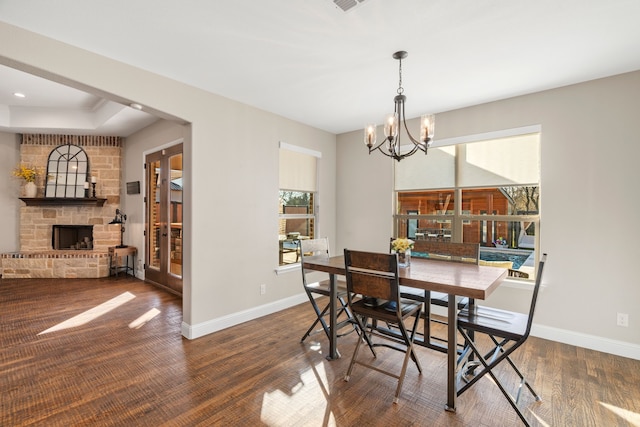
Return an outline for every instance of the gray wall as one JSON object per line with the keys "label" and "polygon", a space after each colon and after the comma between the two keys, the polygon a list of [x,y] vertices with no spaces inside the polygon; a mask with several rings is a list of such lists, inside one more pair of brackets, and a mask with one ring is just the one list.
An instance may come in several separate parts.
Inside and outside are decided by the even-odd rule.
{"label": "gray wall", "polygon": [[0,180],[0,218],[3,218],[0,222],[0,253],[5,253],[19,250],[19,209],[22,202],[18,199],[22,194],[22,188],[24,181],[12,175],[12,171],[17,166],[20,161],[19,141],[17,135],[10,133],[0,132],[0,173],[3,177]]}
{"label": "gray wall", "polygon": [[[540,237],[542,248],[549,256],[543,282],[544,288],[536,316],[534,333],[549,338],[640,358],[640,284],[635,267],[640,230],[637,224],[640,201],[637,196],[640,176],[637,160],[640,156],[640,120],[640,71],[458,110],[437,114],[436,140],[541,124],[541,216]],[[393,161],[379,154],[367,155],[359,131],[338,135],[338,247],[383,247],[389,236]],[[502,286],[487,303],[513,309],[524,309],[531,290],[518,284]],[[616,326],[617,312],[629,313],[629,328]],[[362,211],[382,213],[378,215],[358,216]],[[416,131],[419,125],[413,120]]]}

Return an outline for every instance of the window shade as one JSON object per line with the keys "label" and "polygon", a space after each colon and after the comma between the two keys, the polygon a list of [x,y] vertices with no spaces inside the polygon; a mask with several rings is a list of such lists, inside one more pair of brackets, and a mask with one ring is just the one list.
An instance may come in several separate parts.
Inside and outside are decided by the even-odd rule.
{"label": "window shade", "polygon": [[447,146],[445,147],[435,147],[429,148],[427,156],[419,152],[395,164],[395,190],[410,190],[444,188],[450,188],[455,186],[455,146]]}
{"label": "window shade", "polygon": [[316,168],[317,160],[315,156],[280,148],[279,153],[279,188],[283,190],[287,190],[309,192],[313,192],[317,191],[317,173]]}
{"label": "window shade", "polygon": [[[446,146],[429,148],[427,157],[418,153],[395,164],[395,187],[397,191],[462,187],[472,187],[520,185],[535,185],[539,184],[540,164],[539,133],[535,133]],[[456,160],[458,167],[458,182],[456,186]]]}
{"label": "window shade", "polygon": [[539,167],[540,163],[539,144],[539,134],[531,134],[512,137],[464,144],[461,151],[459,183],[459,187],[486,186],[533,185],[539,184]]}

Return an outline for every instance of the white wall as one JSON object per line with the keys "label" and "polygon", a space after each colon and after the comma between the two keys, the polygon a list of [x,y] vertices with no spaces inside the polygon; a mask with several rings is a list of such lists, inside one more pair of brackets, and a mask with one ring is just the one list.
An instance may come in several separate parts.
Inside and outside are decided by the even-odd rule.
{"label": "white wall", "polygon": [[[543,282],[544,286],[536,315],[534,333],[548,338],[640,358],[640,281],[635,267],[640,230],[637,224],[640,210],[640,200],[637,196],[640,182],[640,169],[637,165],[640,157],[640,71],[618,76],[438,114],[436,139],[447,138],[540,124],[542,128],[541,215],[540,235],[542,250],[549,255]],[[363,204],[380,212],[389,212],[392,175],[380,170],[391,170],[391,160],[379,154],[367,156],[360,131],[338,136],[338,207],[338,247],[366,247],[388,240],[390,215],[384,220],[372,215],[361,216]],[[531,292],[518,288],[502,286],[487,303],[521,310]],[[629,313],[629,328],[616,326],[617,312]],[[419,125],[413,120],[413,127],[417,130]]]}
{"label": "white wall", "polygon": [[0,180],[0,218],[3,218],[0,222],[0,253],[14,252],[19,250],[19,210],[22,203],[18,198],[22,195],[22,186],[24,181],[13,176],[12,172],[16,167],[20,161],[19,139],[17,135],[12,133],[0,132],[0,173],[3,177]]}
{"label": "white wall", "polygon": [[[335,135],[238,103],[0,22],[0,39],[13,42],[0,44],[0,63],[24,70],[86,90],[97,92],[122,103],[135,102],[164,118],[174,119],[181,129],[152,127],[133,136],[126,142],[124,182],[142,180],[142,152],[156,146],[161,146],[181,133],[185,137],[184,160],[185,173],[184,216],[184,258],[183,335],[196,337],[305,300],[301,287],[299,271],[277,275],[278,255],[278,146],[281,141],[322,152],[320,164],[320,233],[335,241],[336,215]],[[123,206],[133,218],[127,225],[126,241],[143,248],[139,235],[142,217],[137,197],[123,195]],[[267,294],[260,295],[259,284],[267,284]]]}

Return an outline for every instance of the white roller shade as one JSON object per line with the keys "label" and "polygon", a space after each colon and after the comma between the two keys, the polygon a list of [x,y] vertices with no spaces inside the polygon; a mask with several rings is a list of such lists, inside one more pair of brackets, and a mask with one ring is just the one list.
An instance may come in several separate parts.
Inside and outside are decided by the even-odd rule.
{"label": "white roller shade", "polygon": [[287,190],[309,192],[313,192],[317,191],[317,170],[316,172],[317,158],[314,156],[296,151],[292,151],[284,148],[280,148],[279,153],[279,188],[283,190]]}
{"label": "white roller shade", "polygon": [[[461,187],[493,187],[513,185],[538,185],[540,173],[540,152],[539,133],[533,133],[457,144],[430,148],[427,156],[417,153],[395,164],[395,189],[398,191],[435,189]],[[456,185],[456,161],[458,170],[458,181]]]}
{"label": "white roller shade", "polygon": [[524,185],[535,185],[539,184],[540,165],[539,133],[465,144],[460,151],[460,172],[458,185],[462,187]]}
{"label": "white roller shade", "polygon": [[426,157],[423,153],[419,152],[395,164],[395,189],[400,191],[405,190],[433,189],[438,188],[450,188],[455,186],[455,146],[447,146],[445,147],[435,147],[429,148]]}

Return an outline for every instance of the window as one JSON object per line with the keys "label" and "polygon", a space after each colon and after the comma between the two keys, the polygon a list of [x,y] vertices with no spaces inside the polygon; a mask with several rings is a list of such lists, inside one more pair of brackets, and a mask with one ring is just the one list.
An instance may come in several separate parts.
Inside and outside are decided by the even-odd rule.
{"label": "window", "polygon": [[442,140],[429,150],[428,156],[412,156],[395,165],[395,181],[397,213],[394,217],[394,231],[397,236],[443,241],[479,243],[481,247],[481,259],[488,262],[511,262],[510,275],[514,277],[534,280],[539,243],[537,231],[540,225],[539,205],[540,201],[540,138],[539,127],[506,131],[504,135],[479,136],[463,141],[446,142]]}
{"label": "window", "polygon": [[298,263],[300,259],[298,246],[301,239],[315,238],[317,223],[316,205],[317,195],[317,160],[321,153],[290,145],[281,142],[279,153],[279,179],[278,242],[279,266]]}

